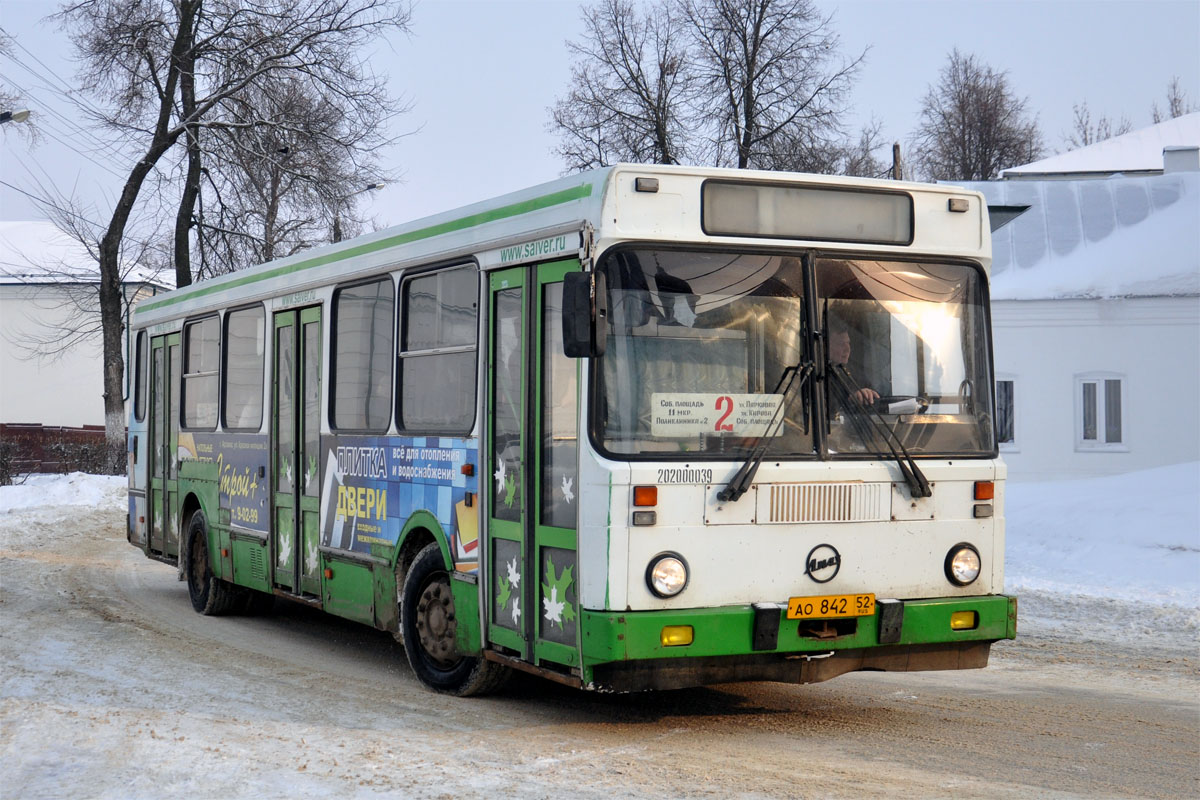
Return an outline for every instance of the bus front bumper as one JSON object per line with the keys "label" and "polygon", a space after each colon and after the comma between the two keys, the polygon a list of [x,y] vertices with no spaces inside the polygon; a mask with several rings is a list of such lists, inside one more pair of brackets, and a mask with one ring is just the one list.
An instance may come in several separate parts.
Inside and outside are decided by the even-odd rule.
{"label": "bus front bumper", "polygon": [[[828,624],[787,619],[784,610],[765,605],[645,612],[582,612],[582,631],[585,685],[598,690],[631,691],[678,688],[734,681],[818,682],[856,670],[907,671],[967,669],[986,667],[992,641],[1016,638],[1017,598],[996,595],[927,599],[878,604],[876,614]],[[665,631],[691,627],[691,644],[667,645]],[[964,613],[975,615],[973,627],[961,627]]]}

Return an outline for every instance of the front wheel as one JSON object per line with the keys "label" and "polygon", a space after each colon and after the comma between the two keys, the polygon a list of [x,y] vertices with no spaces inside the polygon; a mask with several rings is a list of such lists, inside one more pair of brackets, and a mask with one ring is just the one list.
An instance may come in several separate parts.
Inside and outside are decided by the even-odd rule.
{"label": "front wheel", "polygon": [[194,609],[204,615],[220,616],[234,612],[243,601],[243,597],[235,586],[215,576],[211,568],[206,519],[202,511],[196,511],[190,518],[185,539],[187,556],[186,573],[190,599]]}
{"label": "front wheel", "polygon": [[417,677],[427,686],[439,692],[460,696],[480,695],[495,691],[507,677],[508,669],[484,659],[459,655],[456,646],[457,618],[448,574],[438,544],[430,544],[419,553],[404,580],[400,605],[400,623],[407,658]]}

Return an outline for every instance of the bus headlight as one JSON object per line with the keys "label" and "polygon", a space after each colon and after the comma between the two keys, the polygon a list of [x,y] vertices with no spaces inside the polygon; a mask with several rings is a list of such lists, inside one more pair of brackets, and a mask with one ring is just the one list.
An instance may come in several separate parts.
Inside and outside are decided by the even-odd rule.
{"label": "bus headlight", "polygon": [[973,545],[966,543],[960,543],[951,548],[946,558],[945,565],[945,572],[948,579],[951,583],[961,586],[965,586],[975,581],[979,576],[981,569],[981,559],[977,550]]}
{"label": "bus headlight", "polygon": [[661,598],[673,597],[681,593],[686,587],[689,577],[686,562],[683,557],[675,553],[667,552],[655,556],[648,565],[646,573],[646,580],[648,587],[652,593]]}

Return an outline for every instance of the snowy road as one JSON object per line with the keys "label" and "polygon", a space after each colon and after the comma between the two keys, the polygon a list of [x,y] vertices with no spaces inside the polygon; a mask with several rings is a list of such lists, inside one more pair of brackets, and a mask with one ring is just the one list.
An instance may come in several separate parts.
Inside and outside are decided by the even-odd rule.
{"label": "snowy road", "polygon": [[463,700],[433,695],[420,687],[388,635],[283,603],[272,617],[208,619],[192,613],[184,586],[166,566],[146,560],[123,540],[123,514],[100,502],[97,508],[43,506],[0,513],[0,797],[448,797],[452,796],[591,797],[733,796],[1200,797],[1200,679],[1192,629],[1166,637],[1137,636],[1111,644],[1104,635],[1072,633],[1093,618],[1100,624],[1115,614],[1103,604],[1063,604],[1052,591],[1023,598],[1019,640],[996,646],[989,669],[962,673],[858,674],[811,686],[752,684],[636,696],[595,696],[522,677],[497,697]]}

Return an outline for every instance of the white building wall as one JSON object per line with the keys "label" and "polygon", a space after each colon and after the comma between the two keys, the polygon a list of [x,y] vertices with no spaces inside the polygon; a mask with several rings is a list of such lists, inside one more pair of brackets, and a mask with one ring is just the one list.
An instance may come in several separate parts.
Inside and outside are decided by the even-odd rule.
{"label": "white building wall", "polygon": [[75,427],[104,424],[102,358],[102,343],[99,331],[54,357],[31,358],[25,347],[31,336],[55,336],[57,326],[67,323],[80,324],[80,311],[67,294],[80,288],[55,285],[32,285],[0,284],[0,423],[39,423],[44,425]]}
{"label": "white building wall", "polygon": [[[997,380],[1015,380],[1015,444],[1001,449],[1012,480],[1044,480],[1116,474],[1200,459],[1200,298],[1194,297],[1009,301],[994,301],[992,309]],[[1078,439],[1077,375],[1107,373],[1123,380],[1122,445],[1098,450],[1080,449]]]}

